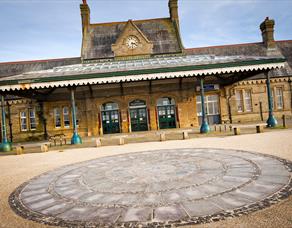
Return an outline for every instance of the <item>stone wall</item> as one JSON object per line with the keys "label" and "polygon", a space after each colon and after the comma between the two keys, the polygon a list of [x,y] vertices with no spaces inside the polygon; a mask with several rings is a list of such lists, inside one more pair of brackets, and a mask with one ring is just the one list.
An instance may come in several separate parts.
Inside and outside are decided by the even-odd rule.
{"label": "stone wall", "polygon": [[[196,96],[199,96],[199,91],[196,91],[197,82],[193,79],[185,79],[181,83],[178,78],[172,80],[164,80],[149,82],[135,82],[123,84],[112,84],[87,87],[78,87],[75,97],[78,110],[79,132],[81,136],[97,136],[102,134],[101,111],[102,104],[109,102],[114,102],[119,105],[120,117],[120,128],[122,133],[127,133],[131,131],[129,116],[129,103],[134,100],[138,99],[146,101],[149,124],[149,130],[159,130],[156,107],[158,99],[162,97],[171,97],[176,101],[177,128],[184,128],[199,127],[196,106]],[[268,105],[265,80],[251,80],[249,81],[243,81],[234,85],[224,87],[217,91],[208,91],[205,95],[218,94],[220,107],[221,119],[224,122],[230,122],[229,118],[230,117],[228,103],[230,104],[231,118],[233,123],[241,123],[261,121],[260,108],[259,102],[261,101],[264,121],[268,115]],[[11,116],[14,141],[25,141],[38,140],[43,138],[44,131],[39,103],[27,100],[20,100],[11,104]],[[44,115],[47,122],[47,130],[49,135],[53,135],[63,133],[69,138],[71,137],[73,130],[72,124],[70,94],[68,89],[64,88],[57,88],[44,104]],[[273,91],[277,87],[283,88],[283,99],[284,104],[282,110],[275,110],[275,116],[279,118],[284,114],[291,115],[291,98],[290,83],[287,78],[271,79],[271,87]],[[21,131],[20,124],[20,111],[35,107],[36,113],[37,129],[33,130]],[[252,111],[248,112],[237,112],[235,90],[250,90],[252,99]],[[55,128],[54,115],[54,109],[68,107],[70,110],[70,127],[67,128],[62,125],[60,128]],[[9,128],[7,118],[7,130]]]}
{"label": "stone wall", "polygon": [[[231,111],[233,123],[241,123],[250,122],[261,121],[260,106],[260,102],[262,105],[263,120],[267,120],[268,116],[268,102],[266,82],[265,80],[251,80],[247,81],[243,81],[232,86],[226,87],[225,90],[227,94],[231,91],[230,101]],[[290,115],[292,114],[291,109],[291,91],[290,84],[288,78],[279,78],[271,80],[271,89],[274,95],[276,92],[276,88],[281,88],[283,92],[283,108],[278,110],[275,99],[273,99],[274,110],[274,114],[277,118],[281,118],[282,114]],[[244,111],[239,113],[237,110],[236,103],[235,90],[252,90],[252,110],[248,112]],[[222,114],[222,119],[228,119],[228,112]],[[226,107],[227,105],[227,100],[225,97],[225,101]],[[228,107],[224,108],[228,111]]]}

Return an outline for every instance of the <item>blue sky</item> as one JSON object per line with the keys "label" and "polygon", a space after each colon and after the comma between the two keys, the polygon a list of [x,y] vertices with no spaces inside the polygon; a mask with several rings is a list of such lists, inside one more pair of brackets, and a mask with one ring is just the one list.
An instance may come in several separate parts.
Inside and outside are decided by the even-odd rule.
{"label": "blue sky", "polygon": [[[81,36],[81,26],[79,6],[80,0],[0,0],[0,25],[1,29],[0,40],[0,62],[80,56]],[[283,40],[292,39],[292,0],[179,0],[179,8],[182,36],[185,47],[196,47],[253,42],[261,42],[259,24],[268,16],[276,20],[276,27],[275,36],[276,40]],[[129,19],[142,19],[162,17],[168,17],[168,0],[87,0],[91,10],[91,23],[118,21],[125,21]]]}

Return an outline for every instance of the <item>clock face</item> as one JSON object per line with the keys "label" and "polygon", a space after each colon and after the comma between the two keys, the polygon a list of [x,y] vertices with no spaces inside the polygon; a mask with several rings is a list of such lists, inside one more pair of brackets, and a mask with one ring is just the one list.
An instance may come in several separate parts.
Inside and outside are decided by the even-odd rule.
{"label": "clock face", "polygon": [[137,37],[135,36],[129,36],[126,40],[126,44],[129,49],[134,49],[138,47],[139,41]]}

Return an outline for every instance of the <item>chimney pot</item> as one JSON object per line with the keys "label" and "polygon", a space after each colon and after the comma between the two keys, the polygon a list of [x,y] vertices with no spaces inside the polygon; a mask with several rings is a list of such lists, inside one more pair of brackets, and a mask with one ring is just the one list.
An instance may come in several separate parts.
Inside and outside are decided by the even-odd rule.
{"label": "chimney pot", "polygon": [[179,24],[178,21],[179,21],[178,6],[178,0],[169,0],[169,5],[168,3],[169,7],[170,17],[172,21],[176,21],[177,23],[178,24]]}
{"label": "chimney pot", "polygon": [[263,42],[267,49],[274,49],[276,48],[276,44],[274,38],[274,29],[275,21],[271,19],[268,18],[270,17],[266,17],[265,21],[261,23],[260,27],[262,34]]}

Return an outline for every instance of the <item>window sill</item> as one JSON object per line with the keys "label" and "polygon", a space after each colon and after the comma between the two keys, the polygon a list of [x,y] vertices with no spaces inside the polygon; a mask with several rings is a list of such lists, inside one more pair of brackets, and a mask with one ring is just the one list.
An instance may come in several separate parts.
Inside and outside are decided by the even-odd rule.
{"label": "window sill", "polygon": [[232,115],[240,115],[253,114],[259,114],[259,112],[255,112],[249,111],[250,112],[244,111],[246,112],[238,112]]}

